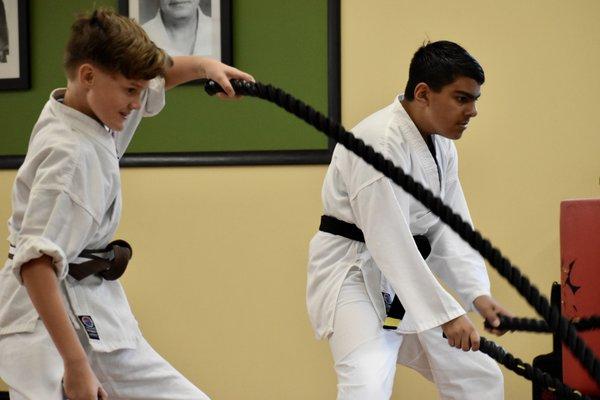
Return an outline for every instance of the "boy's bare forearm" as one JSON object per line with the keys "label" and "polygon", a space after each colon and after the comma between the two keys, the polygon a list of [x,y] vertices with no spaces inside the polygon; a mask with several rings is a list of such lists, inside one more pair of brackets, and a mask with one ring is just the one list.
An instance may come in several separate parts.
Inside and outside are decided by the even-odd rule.
{"label": "boy's bare forearm", "polygon": [[175,56],[173,59],[173,66],[167,70],[165,78],[165,87],[167,90],[180,84],[199,79],[206,78],[206,71],[204,63],[208,62],[206,58],[197,56]]}
{"label": "boy's bare forearm", "polygon": [[211,79],[217,82],[224,90],[227,96],[234,97],[235,93],[229,81],[231,79],[238,79],[250,81],[255,81],[251,75],[213,59],[207,57],[193,56],[177,56],[172,58],[174,63],[167,71],[165,77],[165,89],[167,90],[183,83],[199,79]]}
{"label": "boy's bare forearm", "polygon": [[78,339],[67,313],[66,307],[61,296],[58,281],[52,263],[52,259],[46,255],[23,264],[21,271],[21,276],[30,298],[65,363],[78,362],[86,359],[85,353]]}

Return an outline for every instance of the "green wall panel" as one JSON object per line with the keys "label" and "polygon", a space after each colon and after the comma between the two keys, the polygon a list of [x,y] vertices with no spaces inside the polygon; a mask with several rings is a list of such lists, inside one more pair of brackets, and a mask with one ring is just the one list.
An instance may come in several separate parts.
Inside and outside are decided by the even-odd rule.
{"label": "green wall panel", "polygon": [[[223,101],[206,95],[201,85],[190,84],[178,87],[167,92],[167,106],[158,116],[144,119],[129,149],[129,153],[282,150],[322,150],[327,148],[327,139],[312,128],[273,105],[258,99],[247,98],[240,101]],[[235,66],[254,75],[256,79],[282,88],[308,103],[322,112],[327,112],[327,0],[282,1],[272,0],[233,0],[233,62]],[[52,89],[65,86],[66,81],[62,69],[62,55],[72,21],[77,13],[102,5],[117,7],[117,1],[30,0],[30,52],[32,89],[25,91],[0,91],[0,118],[3,122],[0,135],[0,155],[23,155],[33,126]]]}

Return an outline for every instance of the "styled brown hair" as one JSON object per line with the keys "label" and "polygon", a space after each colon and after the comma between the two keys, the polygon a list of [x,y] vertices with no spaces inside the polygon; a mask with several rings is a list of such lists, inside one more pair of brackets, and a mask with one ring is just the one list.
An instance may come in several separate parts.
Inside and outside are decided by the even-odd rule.
{"label": "styled brown hair", "polygon": [[68,77],[72,77],[76,70],[82,63],[89,62],[96,65],[110,73],[120,73],[128,79],[138,79],[149,80],[159,75],[164,76],[166,71],[172,64],[171,58],[153,43],[141,26],[131,19],[121,15],[112,10],[103,8],[93,11],[91,15],[80,15],[73,24],[71,28],[71,33],[65,50],[64,65]]}

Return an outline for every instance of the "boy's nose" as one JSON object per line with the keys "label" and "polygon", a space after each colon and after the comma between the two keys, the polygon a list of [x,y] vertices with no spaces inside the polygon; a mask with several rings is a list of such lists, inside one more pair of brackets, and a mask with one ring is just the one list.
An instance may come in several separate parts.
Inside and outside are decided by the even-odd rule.
{"label": "boy's nose", "polygon": [[468,113],[468,114],[470,118],[476,117],[478,113],[477,107],[476,106],[474,102],[471,108]]}

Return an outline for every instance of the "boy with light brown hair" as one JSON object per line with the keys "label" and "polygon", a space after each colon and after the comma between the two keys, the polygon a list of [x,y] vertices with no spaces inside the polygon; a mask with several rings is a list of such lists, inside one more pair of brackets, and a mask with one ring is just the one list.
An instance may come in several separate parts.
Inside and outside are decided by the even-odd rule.
{"label": "boy with light brown hair", "polygon": [[0,274],[0,377],[9,385],[11,399],[49,400],[126,399],[205,399],[209,398],[159,356],[144,339],[117,278],[122,274],[131,255],[131,248],[124,241],[111,242],[120,218],[121,200],[119,161],[142,117],[155,115],[164,107],[164,91],[187,81],[204,78],[213,79],[225,88],[228,97],[235,97],[229,79],[254,80],[250,75],[211,59],[193,56],[172,58],[154,44],[137,23],[110,10],[101,9],[77,18],[73,24],[65,55],[65,70],[68,78],[67,89],[54,89],[33,129],[26,157],[17,174],[12,193],[13,212],[9,220],[10,256]]}

